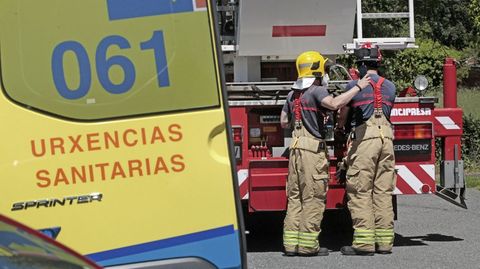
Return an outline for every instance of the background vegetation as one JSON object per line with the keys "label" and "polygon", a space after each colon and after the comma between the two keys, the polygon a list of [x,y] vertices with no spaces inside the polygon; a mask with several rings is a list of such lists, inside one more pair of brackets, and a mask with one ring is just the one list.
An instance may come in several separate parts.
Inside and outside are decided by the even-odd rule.
{"label": "background vegetation", "polygon": [[[414,78],[419,74],[425,75],[429,81],[429,87],[427,95],[434,95],[439,97],[440,102],[437,106],[442,106],[443,64],[446,57],[451,57],[455,59],[457,64],[458,99],[459,105],[464,111],[464,132],[462,150],[464,160],[470,186],[480,186],[480,26],[480,0],[414,0],[415,12],[415,36],[418,49],[409,49],[397,51],[383,51],[384,61],[384,67],[383,74],[394,82],[399,90],[412,86]],[[374,20],[364,20],[363,32],[365,37],[403,37],[408,36],[408,19],[376,19]],[[406,12],[408,8],[408,0],[368,0],[363,2],[363,12]],[[348,56],[344,56],[338,60],[349,66],[354,60]]]}

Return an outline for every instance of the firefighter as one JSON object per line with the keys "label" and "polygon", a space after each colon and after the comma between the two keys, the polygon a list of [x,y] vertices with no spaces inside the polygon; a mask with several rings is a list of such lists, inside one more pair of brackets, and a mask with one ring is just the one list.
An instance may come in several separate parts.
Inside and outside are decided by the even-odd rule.
{"label": "firefighter", "polygon": [[[390,114],[395,98],[396,89],[393,83],[377,74],[381,58],[380,50],[375,46],[368,44],[355,51],[360,75],[369,74],[371,79],[371,85],[353,97],[350,103],[340,111],[340,116],[337,128],[343,129],[345,123],[349,117],[352,130],[350,138],[351,144],[346,157],[346,187],[348,199],[348,207],[350,211],[354,228],[353,245],[340,248],[343,255],[359,255],[390,254],[392,250],[394,235],[393,224],[394,214],[392,204],[392,194],[395,187],[395,164],[393,142],[393,130],[390,121]],[[357,81],[351,81],[346,89],[355,89]]]}
{"label": "firefighter", "polygon": [[285,256],[328,256],[328,250],[319,246],[318,238],[320,231],[320,226],[325,206],[325,200],[329,175],[324,131],[325,115],[326,109],[335,110],[347,104],[355,94],[370,84],[368,76],[359,81],[358,87],[334,98],[327,92],[328,76],[326,70],[327,60],[317,51],[307,51],[298,56],[296,63],[298,74],[298,79],[293,85],[281,113],[281,124],[283,128],[293,128],[289,160],[289,171],[287,185],[288,206],[284,224],[284,234],[283,239],[285,251]]}

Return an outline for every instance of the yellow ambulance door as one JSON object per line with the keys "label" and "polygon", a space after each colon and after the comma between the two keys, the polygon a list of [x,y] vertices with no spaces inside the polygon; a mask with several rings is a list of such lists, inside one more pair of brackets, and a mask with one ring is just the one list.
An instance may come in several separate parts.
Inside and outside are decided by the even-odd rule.
{"label": "yellow ambulance door", "polygon": [[212,9],[213,3],[197,0],[45,0],[41,1],[19,0],[0,0],[0,120],[2,127],[0,142],[0,212],[31,226],[48,232],[60,229],[57,239],[91,258],[103,266],[160,261],[163,265],[181,258],[200,266],[224,268],[239,268],[245,266],[241,217],[232,163],[230,135],[228,126]]}

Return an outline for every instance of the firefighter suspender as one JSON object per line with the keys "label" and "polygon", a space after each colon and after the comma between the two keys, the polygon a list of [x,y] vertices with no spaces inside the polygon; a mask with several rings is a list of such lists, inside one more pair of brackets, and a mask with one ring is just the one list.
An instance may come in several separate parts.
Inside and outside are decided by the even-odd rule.
{"label": "firefighter suspender", "polygon": [[385,79],[386,78],[380,77],[377,83],[370,81],[371,86],[372,85],[374,93],[374,114],[376,118],[378,118],[382,116],[383,112],[382,106],[383,104],[381,87]]}
{"label": "firefighter suspender", "polygon": [[296,128],[300,128],[302,124],[302,109],[301,98],[303,94],[303,91],[294,91],[294,98],[293,102],[294,106],[295,126]]}
{"label": "firefighter suspender", "polygon": [[385,137],[379,119],[383,116],[383,112],[382,105],[383,107],[382,96],[382,92],[381,88],[385,78],[381,77],[380,77],[378,81],[376,83],[372,81],[370,81],[371,86],[372,85],[374,93],[374,116],[377,121],[377,126],[379,130],[380,136],[383,143],[383,141]]}
{"label": "firefighter suspender", "polygon": [[[393,139],[393,131],[389,122],[388,115],[383,114],[383,104],[390,106],[394,105],[387,99],[383,100],[382,86],[385,80],[382,76],[375,84],[374,80],[370,82],[373,89],[373,94],[371,95],[367,93],[361,95],[362,99],[353,102],[351,107],[356,107],[361,110],[365,109],[360,106],[373,106],[374,112],[366,121],[364,120],[356,125],[352,130],[352,139],[368,140],[374,138],[381,138],[383,142],[386,139]],[[363,110],[362,113],[366,113]]]}

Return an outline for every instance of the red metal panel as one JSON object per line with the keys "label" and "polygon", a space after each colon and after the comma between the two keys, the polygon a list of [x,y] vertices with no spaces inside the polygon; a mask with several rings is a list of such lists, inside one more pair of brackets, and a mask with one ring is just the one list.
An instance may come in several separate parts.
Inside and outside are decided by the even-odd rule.
{"label": "red metal panel", "polygon": [[284,159],[279,159],[277,160],[258,160],[250,161],[249,170],[249,179],[250,183],[249,194],[249,209],[251,212],[256,211],[277,211],[286,210],[287,200],[285,187],[288,174],[288,160]]}
{"label": "red metal panel", "polygon": [[392,123],[401,122],[433,122],[434,103],[430,103],[422,104],[418,101],[407,102],[395,103],[393,108],[391,112],[391,119]]}
{"label": "red metal panel", "polygon": [[414,190],[412,188],[401,176],[397,175],[397,180],[396,185],[397,189],[402,193],[400,194],[416,194],[418,193]]}
{"label": "red metal panel", "polygon": [[434,122],[435,130],[435,136],[462,136],[463,132],[463,122],[462,118],[463,114],[463,110],[460,108],[439,108],[434,111],[435,124]]}
{"label": "red metal panel", "polygon": [[196,6],[198,8],[205,8],[206,6],[206,0],[195,0]]}
{"label": "red metal panel", "polygon": [[234,145],[236,146],[240,146],[242,159],[239,163],[238,161],[236,166],[238,179],[240,187],[240,197],[245,200],[248,196],[248,185],[249,181],[247,176],[248,174],[248,126],[248,122],[247,111],[246,107],[230,107],[229,111],[230,115],[231,125],[234,126],[238,126],[242,128],[242,143]]}
{"label": "red metal panel", "polygon": [[326,209],[335,209],[344,208],[346,203],[345,189],[343,185],[330,185],[327,193],[326,204]]}
{"label": "red metal panel", "polygon": [[272,31],[272,37],[300,37],[321,36],[325,36],[326,34],[326,25],[297,25],[295,26],[273,26]]}
{"label": "red metal panel", "polygon": [[[431,151],[429,155],[410,155],[406,154],[402,155],[400,153],[396,154],[396,169],[402,168],[397,175],[396,194],[418,194],[422,193],[422,188],[425,184],[430,187],[430,193],[435,191],[435,184],[434,175],[430,175],[426,173],[422,166],[431,168],[431,173],[434,173],[435,154],[435,139],[429,139],[430,143]],[[431,123],[434,129],[437,124],[434,119],[435,112],[433,103],[421,103],[419,99],[412,99],[412,102],[396,102],[392,110],[391,122],[400,129],[402,123],[415,124],[420,124]],[[423,142],[425,139],[421,140],[417,139],[407,139],[402,141]],[[397,144],[402,145],[401,137],[396,138]]]}

